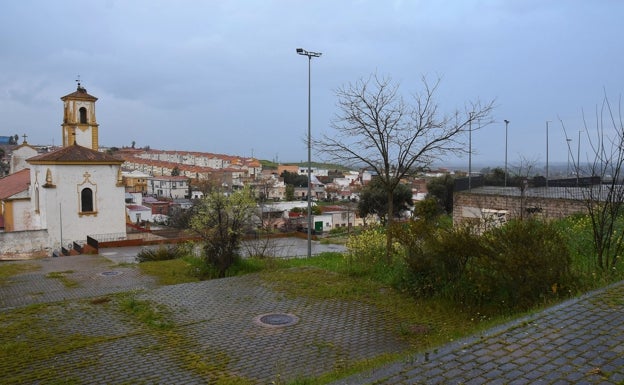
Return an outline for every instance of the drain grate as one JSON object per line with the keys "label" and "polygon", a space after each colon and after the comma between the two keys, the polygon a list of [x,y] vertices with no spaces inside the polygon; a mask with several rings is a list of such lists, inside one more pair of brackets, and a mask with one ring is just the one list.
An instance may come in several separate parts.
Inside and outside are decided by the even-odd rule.
{"label": "drain grate", "polygon": [[121,272],[117,271],[107,271],[99,273],[100,276],[116,276],[122,274]]}
{"label": "drain grate", "polygon": [[293,325],[299,322],[299,318],[293,314],[281,313],[269,313],[260,315],[254,318],[254,322],[262,326],[269,327],[284,327]]}

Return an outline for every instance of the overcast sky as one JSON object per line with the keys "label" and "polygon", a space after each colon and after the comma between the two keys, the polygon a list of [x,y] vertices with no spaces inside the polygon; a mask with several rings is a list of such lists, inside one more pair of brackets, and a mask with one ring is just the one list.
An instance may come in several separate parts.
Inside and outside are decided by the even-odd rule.
{"label": "overcast sky", "polygon": [[[420,77],[442,78],[437,98],[441,111],[451,112],[471,101],[496,99],[495,123],[472,134],[473,163],[503,166],[505,150],[505,119],[509,120],[509,164],[524,158],[544,163],[546,156],[546,121],[550,121],[549,152],[550,162],[566,162],[568,153],[560,119],[565,125],[576,155],[583,110],[595,129],[595,110],[606,94],[616,108],[624,86],[624,0],[435,0],[393,1],[371,0],[273,1],[45,0],[3,1],[0,7],[0,135],[26,134],[30,144],[61,144],[62,103],[59,98],[76,90],[77,74],[90,94],[99,98],[96,107],[101,146],[149,146],[155,149],[204,151],[287,162],[306,160],[308,58],[295,54],[298,47],[324,54],[312,62],[312,136],[329,131],[330,122],[336,113],[336,88],[376,73],[398,81],[406,97],[420,90]],[[583,133],[580,151],[584,153],[587,140]]]}

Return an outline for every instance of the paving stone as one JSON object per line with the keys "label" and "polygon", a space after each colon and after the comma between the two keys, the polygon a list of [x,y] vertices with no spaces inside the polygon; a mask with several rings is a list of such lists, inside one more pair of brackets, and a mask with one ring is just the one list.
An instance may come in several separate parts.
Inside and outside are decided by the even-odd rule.
{"label": "paving stone", "polygon": [[[84,384],[119,383],[168,384],[197,384],[214,383],[219,378],[235,376],[259,384],[287,382],[300,378],[320,376],[359,360],[371,358],[383,353],[400,353],[409,347],[381,326],[382,315],[365,305],[339,301],[313,301],[302,298],[288,298],[274,291],[257,275],[163,287],[131,265],[116,265],[101,256],[75,256],[39,260],[40,270],[11,277],[10,282],[0,287],[0,314],[29,304],[49,303],[40,321],[50,325],[50,333],[61,335],[83,335],[101,339],[95,343],[40,360],[29,367],[20,368],[23,374],[49,372],[49,377],[37,379],[35,383],[58,383],[55,373],[62,371],[65,379]],[[616,384],[624,381],[624,282],[566,302],[530,316],[439,348],[431,352],[412,355],[392,364],[337,381],[333,385],[375,384],[382,385],[443,384]],[[130,316],[120,311],[117,294],[130,292],[137,298],[169,309],[175,328],[161,334],[147,331]],[[290,326],[273,328],[256,323],[255,317],[269,313],[295,314],[300,321]],[[52,271],[78,283],[75,287],[65,287],[60,280],[45,276]],[[116,272],[120,274],[108,275],[104,272]],[[0,364],[0,372],[8,370]]]}

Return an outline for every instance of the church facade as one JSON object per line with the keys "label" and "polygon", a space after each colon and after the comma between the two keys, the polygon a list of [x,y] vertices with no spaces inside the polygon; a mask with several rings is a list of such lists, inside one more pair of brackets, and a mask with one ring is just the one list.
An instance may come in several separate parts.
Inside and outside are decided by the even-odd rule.
{"label": "church facade", "polygon": [[[126,227],[125,190],[122,182],[121,165],[125,161],[98,151],[98,126],[95,114],[95,99],[79,83],[76,91],[61,98],[64,104],[62,129],[63,145],[61,149],[26,159],[27,168],[18,172],[23,180],[26,169],[29,174],[29,183],[24,191],[13,192],[13,197],[5,197],[5,205],[12,208],[10,213],[4,212],[5,232],[0,234],[11,240],[0,247],[0,253],[37,251],[35,250],[17,250],[32,248],[32,242],[24,242],[20,247],[9,233],[24,232],[22,237],[29,237],[28,231],[33,231],[32,236],[47,238],[46,249],[56,249],[74,242],[85,242],[88,235],[107,234],[125,235]],[[0,179],[0,191],[3,183]]]}

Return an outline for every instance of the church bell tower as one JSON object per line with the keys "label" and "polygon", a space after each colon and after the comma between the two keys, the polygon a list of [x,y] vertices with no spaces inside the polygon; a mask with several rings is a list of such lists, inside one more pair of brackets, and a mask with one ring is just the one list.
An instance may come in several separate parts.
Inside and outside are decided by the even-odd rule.
{"label": "church bell tower", "polygon": [[62,128],[62,136],[63,148],[75,144],[98,151],[99,147],[98,138],[98,125],[96,121],[95,107],[96,97],[88,94],[86,89],[82,87],[79,80],[76,91],[60,98],[64,104],[64,110]]}

